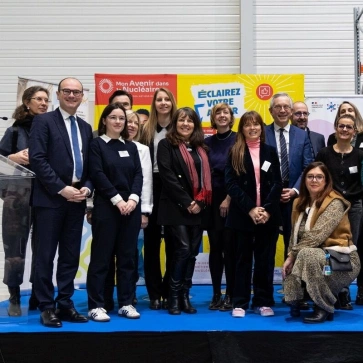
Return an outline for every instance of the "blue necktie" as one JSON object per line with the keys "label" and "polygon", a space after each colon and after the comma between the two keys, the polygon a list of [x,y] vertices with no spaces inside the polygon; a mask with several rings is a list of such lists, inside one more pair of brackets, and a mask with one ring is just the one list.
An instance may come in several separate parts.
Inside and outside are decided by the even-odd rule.
{"label": "blue necktie", "polygon": [[74,116],[69,116],[69,118],[71,122],[71,133],[73,149],[75,161],[75,173],[76,177],[80,180],[82,175],[83,167],[81,154],[79,146],[78,138],[77,127]]}
{"label": "blue necktie", "polygon": [[286,140],[284,134],[284,129],[280,127],[280,138],[281,158],[281,171],[282,181],[284,182],[289,180],[289,171],[288,158]]}

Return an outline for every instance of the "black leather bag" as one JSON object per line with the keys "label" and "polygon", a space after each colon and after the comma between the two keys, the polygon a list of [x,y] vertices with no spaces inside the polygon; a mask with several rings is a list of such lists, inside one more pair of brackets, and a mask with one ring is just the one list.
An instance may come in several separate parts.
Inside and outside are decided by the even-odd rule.
{"label": "black leather bag", "polygon": [[350,254],[346,254],[338,252],[334,250],[326,250],[330,255],[330,259],[329,257],[331,269],[333,271],[352,271],[352,266],[350,256]]}

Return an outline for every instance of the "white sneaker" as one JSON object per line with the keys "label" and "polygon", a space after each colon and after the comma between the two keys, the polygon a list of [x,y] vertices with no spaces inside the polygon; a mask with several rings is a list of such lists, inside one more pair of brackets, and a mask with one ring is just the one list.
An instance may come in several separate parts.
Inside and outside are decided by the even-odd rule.
{"label": "white sneaker", "polygon": [[245,317],[245,310],[241,308],[234,308],[232,311],[232,317],[239,318]]}
{"label": "white sneaker", "polygon": [[140,318],[140,315],[132,305],[127,305],[129,306],[124,306],[119,309],[118,311],[118,315],[121,316],[131,319],[136,319]]}
{"label": "white sneaker", "polygon": [[274,311],[269,307],[255,307],[254,310],[255,313],[265,317],[274,316]]}
{"label": "white sneaker", "polygon": [[110,321],[110,317],[106,314],[106,310],[103,308],[94,308],[96,309],[89,310],[88,315],[89,318],[94,321],[99,322],[106,322]]}

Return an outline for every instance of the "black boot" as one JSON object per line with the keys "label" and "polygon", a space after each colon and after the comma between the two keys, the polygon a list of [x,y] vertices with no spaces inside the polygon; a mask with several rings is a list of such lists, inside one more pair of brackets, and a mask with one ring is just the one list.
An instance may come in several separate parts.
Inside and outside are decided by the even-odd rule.
{"label": "black boot", "polygon": [[299,301],[291,301],[293,302],[289,303],[290,307],[290,316],[293,317],[300,317],[300,310]]}
{"label": "black boot", "polygon": [[326,320],[331,321],[334,319],[334,313],[330,313],[322,309],[315,305],[313,314],[312,314],[308,316],[303,319],[304,323],[322,323],[326,321]]}
{"label": "black boot", "polygon": [[363,284],[362,286],[358,286],[357,296],[356,298],[356,302],[355,300],[356,305],[363,305]]}
{"label": "black boot", "polygon": [[179,315],[181,314],[179,296],[179,292],[177,291],[173,291],[173,289],[170,293],[170,296],[168,302],[168,310],[169,314],[174,315]]}
{"label": "black boot", "polygon": [[189,289],[183,289],[181,299],[182,311],[189,314],[194,314],[198,311],[191,305],[190,301],[189,294]]}
{"label": "black boot", "polygon": [[215,293],[209,305],[209,310],[219,310],[219,309],[222,305],[223,301],[222,300],[221,293]]}
{"label": "black boot", "polygon": [[219,311],[223,311],[224,312],[233,310],[232,300],[230,296],[229,295],[225,295],[222,305],[219,309]]}
{"label": "black boot", "polygon": [[353,306],[351,305],[351,301],[349,289],[345,288],[338,294],[337,298],[337,302],[335,303],[335,307],[336,309],[347,310],[353,310]]}
{"label": "black boot", "polygon": [[20,304],[20,287],[18,286],[16,287],[8,287],[8,290],[10,294],[8,311],[8,315],[11,316],[17,317],[22,315]]}

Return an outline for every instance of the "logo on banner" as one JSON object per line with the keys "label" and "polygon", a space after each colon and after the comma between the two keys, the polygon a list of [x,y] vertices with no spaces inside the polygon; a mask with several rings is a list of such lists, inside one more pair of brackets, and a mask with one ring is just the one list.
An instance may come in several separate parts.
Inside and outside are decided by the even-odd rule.
{"label": "logo on banner", "polygon": [[114,86],[112,82],[112,81],[106,78],[104,79],[102,79],[99,83],[99,87],[100,91],[106,94],[113,92]]}
{"label": "logo on banner", "polygon": [[332,112],[335,111],[336,111],[336,104],[332,102],[331,101],[328,105],[327,103],[327,110]]}
{"label": "logo on banner", "polygon": [[256,89],[256,94],[259,99],[264,100],[268,100],[272,97],[273,93],[273,89],[271,85],[267,84],[260,84]]}

